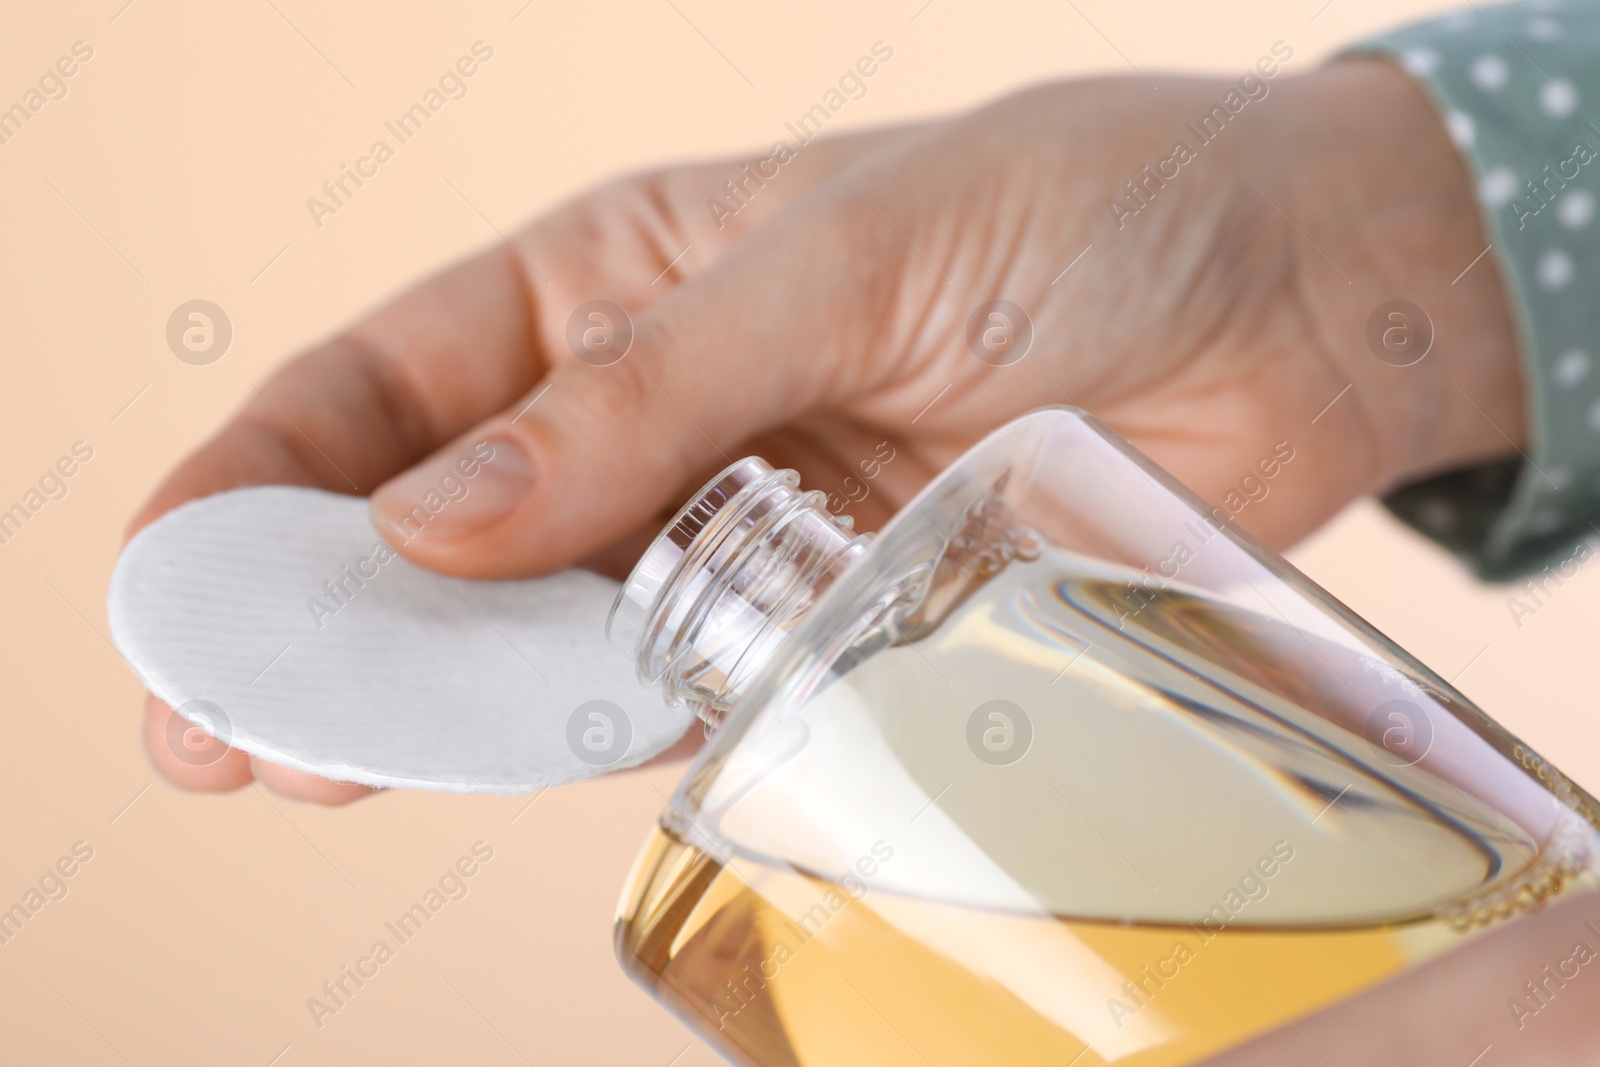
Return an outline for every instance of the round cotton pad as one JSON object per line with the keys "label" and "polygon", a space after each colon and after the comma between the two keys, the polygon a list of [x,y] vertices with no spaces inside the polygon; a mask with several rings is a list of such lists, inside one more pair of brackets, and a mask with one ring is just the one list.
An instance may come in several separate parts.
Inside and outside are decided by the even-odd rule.
{"label": "round cotton pad", "polygon": [[142,530],[121,554],[110,585],[108,612],[114,642],[150,690],[190,721],[252,755],[327,777],[374,785],[508,794],[576,780],[644,761],[679,740],[694,718],[688,709],[674,709],[634,678],[631,664],[608,644],[602,631],[618,583],[588,572],[571,570],[532,580],[483,582],[451,578],[418,568],[395,554],[371,524],[366,500],[311,489],[273,486],[231,491],[185,504]]}

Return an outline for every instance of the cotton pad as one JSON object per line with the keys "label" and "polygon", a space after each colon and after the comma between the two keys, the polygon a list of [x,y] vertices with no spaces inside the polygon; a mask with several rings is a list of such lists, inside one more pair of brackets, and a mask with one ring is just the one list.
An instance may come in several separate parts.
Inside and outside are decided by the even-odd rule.
{"label": "cotton pad", "polygon": [[365,499],[302,488],[274,486],[231,491],[185,504],[140,531],[120,556],[110,586],[108,612],[114,642],[148,687],[189,721],[252,755],[327,777],[373,785],[491,793],[524,792],[640,763],[675,743],[694,719],[690,710],[668,708],[657,692],[637,682],[630,663],[605,641],[604,623],[618,583],[579,569],[523,581],[467,581],[426,571],[397,556],[374,528]]}

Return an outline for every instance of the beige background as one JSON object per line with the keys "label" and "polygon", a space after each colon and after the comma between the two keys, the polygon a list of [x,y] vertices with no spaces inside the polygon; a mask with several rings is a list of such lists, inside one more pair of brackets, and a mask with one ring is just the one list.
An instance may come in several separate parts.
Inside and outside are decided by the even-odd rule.
{"label": "beige background", "polygon": [[[88,841],[95,857],[0,955],[0,1058],[9,1063],[153,1064],[570,1063],[700,1067],[717,1059],[624,978],[610,955],[610,914],[630,861],[681,768],[628,775],[527,800],[388,794],[336,812],[291,803],[250,788],[224,797],[179,794],[155,779],[138,746],[140,688],[105,641],[104,593],[125,520],[165,469],[206,434],[286,355],[419,274],[494,237],[446,178],[502,230],[607,173],[655,161],[768,144],[876,39],[896,53],[836,129],[961,108],[1037,79],[1094,71],[1241,68],[1282,37],[1307,65],[1342,42],[1431,5],[1362,1],[1264,0],[1207,5],[1103,0],[996,4],[953,0],[765,5],[695,0],[486,0],[434,4],[320,4],[303,0],[97,2],[8,6],[0,39],[0,101],[12,101],[79,38],[95,56],[0,154],[0,329],[6,362],[0,400],[0,506],[8,506],[80,438],[95,457],[0,555],[0,630],[6,700],[0,760],[0,907],[15,902],[74,841]],[[1593,640],[1582,624],[1600,608],[1600,580],[1589,570],[1517,630],[1502,590],[1472,585],[1452,563],[1367,505],[1352,510],[1294,557],[1315,578],[1446,676],[1479,702],[1592,789],[1600,785],[1600,729],[1592,712]],[[496,50],[464,100],[452,103],[319,231],[304,202],[478,38]],[[305,1002],[479,838],[496,850],[464,900],[452,904],[319,1031]],[[236,333],[227,358],[203,368],[178,362],[163,341],[173,307],[199,296],[225,307]]]}

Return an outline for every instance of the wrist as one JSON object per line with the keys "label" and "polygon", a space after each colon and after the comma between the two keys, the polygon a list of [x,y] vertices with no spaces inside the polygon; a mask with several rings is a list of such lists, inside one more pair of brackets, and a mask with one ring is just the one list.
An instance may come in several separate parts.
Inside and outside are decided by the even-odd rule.
{"label": "wrist", "polygon": [[[1270,142],[1278,173],[1296,175],[1281,204],[1305,236],[1302,263],[1307,310],[1330,358],[1346,376],[1378,450],[1374,490],[1383,490],[1427,474],[1512,455],[1526,446],[1527,426],[1525,373],[1514,309],[1479,206],[1471,173],[1426,92],[1397,66],[1380,59],[1356,57],[1337,61],[1299,80]],[[1411,310],[1392,305],[1402,299],[1422,310],[1420,320]],[[1406,366],[1417,355],[1425,343],[1427,355]],[[1384,346],[1384,333],[1401,344]]]}

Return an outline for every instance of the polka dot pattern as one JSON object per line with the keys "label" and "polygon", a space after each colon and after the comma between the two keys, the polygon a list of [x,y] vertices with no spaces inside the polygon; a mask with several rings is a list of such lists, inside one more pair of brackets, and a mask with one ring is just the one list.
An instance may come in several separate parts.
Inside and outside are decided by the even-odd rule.
{"label": "polka dot pattern", "polygon": [[1537,270],[1539,284],[1548,289],[1561,289],[1571,283],[1574,269],[1571,257],[1563,250],[1555,249],[1546,252],[1540,257]]}
{"label": "polka dot pattern", "polygon": [[1516,173],[1510,167],[1500,166],[1492,169],[1485,173],[1480,183],[1480,196],[1484,203],[1491,208],[1502,207],[1510,202],[1517,193],[1521,184]]}
{"label": "polka dot pattern", "polygon": [[1539,41],[1550,41],[1557,40],[1561,34],[1560,25],[1549,18],[1537,17],[1528,21],[1524,26],[1524,34],[1531,39]]}
{"label": "polka dot pattern", "polygon": [[1565,389],[1569,389],[1577,385],[1587,377],[1590,367],[1590,359],[1587,353],[1581,350],[1573,349],[1562,353],[1553,366],[1552,377],[1556,384]]}
{"label": "polka dot pattern", "polygon": [[1600,132],[1600,4],[1539,0],[1465,9],[1367,41],[1355,50],[1388,54],[1432,93],[1447,132],[1472,169],[1486,226],[1521,327],[1533,418],[1525,455],[1431,478],[1396,491],[1386,501],[1398,515],[1463,556],[1485,577],[1509,578],[1537,568],[1600,527],[1600,330]]}
{"label": "polka dot pattern", "polygon": [[1558,203],[1557,208],[1558,218],[1562,226],[1570,230],[1580,229],[1588,225],[1594,215],[1596,203],[1594,195],[1587,190],[1579,188],[1565,194]]}
{"label": "polka dot pattern", "polygon": [[1401,56],[1402,64],[1408,72],[1420,77],[1424,77],[1433,73],[1438,67],[1440,60],[1439,52],[1426,46],[1406,50]]}
{"label": "polka dot pattern", "polygon": [[1497,92],[1504,88],[1510,78],[1510,70],[1505,60],[1494,54],[1487,54],[1478,58],[1470,67],[1470,76],[1474,85],[1484,92]]}
{"label": "polka dot pattern", "polygon": [[1578,93],[1572,82],[1563,78],[1550,80],[1541,90],[1540,96],[1541,107],[1545,114],[1554,117],[1564,117],[1573,113],[1578,105]]}

